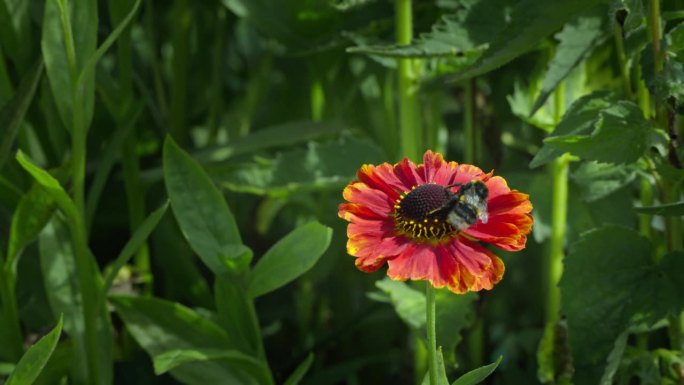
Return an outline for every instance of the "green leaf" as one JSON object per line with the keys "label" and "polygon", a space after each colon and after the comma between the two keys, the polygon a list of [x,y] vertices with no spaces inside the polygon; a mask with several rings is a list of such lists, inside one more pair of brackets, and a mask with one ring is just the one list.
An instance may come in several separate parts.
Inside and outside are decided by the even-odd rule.
{"label": "green leaf", "polygon": [[[149,298],[114,296],[109,299],[123,320],[127,329],[148,354],[155,360],[158,356],[181,350],[218,351],[232,350],[234,346],[231,336],[227,335],[219,326],[190,309],[177,303],[155,298]],[[253,378],[239,368],[230,366],[220,360],[206,360],[186,363],[171,370],[172,375],[182,382],[189,384],[205,384],[209,383],[224,384],[237,383],[254,384]]]}
{"label": "green leaf", "polygon": [[0,144],[0,169],[2,169],[11,152],[15,139],[24,120],[25,115],[34,97],[35,91],[39,82],[42,77],[44,66],[42,60],[39,60],[22,79],[18,89],[11,100],[4,105],[0,112],[0,125],[4,130],[3,138]]}
{"label": "green leaf", "polygon": [[[91,57],[96,50],[98,21],[97,0],[79,1],[77,6],[68,0],[50,0],[45,2],[42,33],[41,46],[49,82],[54,95],[63,95],[54,99],[58,110],[65,127],[70,131],[73,126],[74,107],[76,92],[77,78],[87,59]],[[82,103],[75,107],[81,109],[83,127],[88,127],[92,118],[94,106],[94,71],[77,83],[82,86],[78,90]],[[70,31],[71,41],[65,31]]]}
{"label": "green leaf", "polygon": [[376,164],[382,162],[384,158],[380,149],[372,143],[352,138],[348,138],[326,144],[310,143],[307,149],[298,149],[281,152],[274,159],[259,159],[255,162],[243,164],[231,164],[226,167],[219,165],[212,165],[210,172],[222,185],[233,191],[264,195],[280,196],[290,194],[296,191],[317,190],[343,187],[355,175],[359,165],[367,163]]}
{"label": "green leaf", "polygon": [[245,288],[244,279],[242,276],[227,275],[217,276],[214,284],[215,300],[215,304],[218,315],[218,321],[220,325],[230,336],[234,336],[234,342],[237,349],[250,354],[257,355],[262,344],[260,330],[255,314],[254,305]]}
{"label": "green leaf", "polygon": [[384,292],[388,294],[396,312],[405,323],[416,330],[421,330],[424,326],[426,322],[426,313],[425,309],[426,303],[425,296],[422,292],[409,287],[406,283],[392,280],[388,278],[385,278],[376,282],[376,286]]}
{"label": "green leaf", "polygon": [[239,232],[233,215],[220,192],[197,162],[175,144],[171,138],[167,137],[164,144],[163,158],[164,176],[166,187],[173,211],[187,241],[200,258],[214,273],[218,275],[234,271],[245,271],[251,259],[251,251],[242,244]]}
{"label": "green leaf", "polygon": [[473,305],[478,298],[477,294],[472,292],[456,295],[446,289],[440,289],[435,292],[436,310],[436,330],[438,346],[441,346],[448,361],[451,357],[455,362],[455,350],[462,339],[461,333],[470,326],[475,318],[475,313]]}
{"label": "green leaf", "polygon": [[60,315],[58,323],[52,331],[43,337],[30,347],[22,357],[16,366],[6,385],[29,385],[33,383],[39,375],[47,363],[56,347],[62,332],[62,327],[63,315]]}
{"label": "green leaf", "polygon": [[588,160],[610,163],[632,163],[639,159],[652,145],[658,141],[658,136],[651,122],[644,119],[641,109],[635,104],[624,100],[600,110],[598,119],[595,123],[592,132],[578,132],[578,130],[571,134],[559,135],[555,133],[544,141],[558,150],[568,152]]}
{"label": "green leaf", "polygon": [[575,369],[574,383],[598,383],[604,372],[606,360],[613,348],[616,340],[630,325],[641,323],[652,324],[669,314],[679,314],[684,308],[684,282],[678,277],[684,266],[684,252],[678,251],[664,256],[658,264],[654,263],[651,256],[653,248],[649,240],[634,230],[616,226],[606,226],[583,234],[581,238],[571,246],[569,255],[565,259],[565,269],[560,285],[563,302],[563,312],[567,315],[569,344],[572,348],[573,362]]}
{"label": "green leaf", "polygon": [[445,57],[453,57],[459,60],[461,65],[471,65],[506,26],[506,17],[507,7],[511,2],[507,0],[495,0],[483,2],[464,2],[460,8],[454,13],[443,17],[433,26],[431,32],[422,34],[409,45],[377,45],[350,47],[347,51],[353,53],[362,53],[387,57],[418,57],[422,58]]}
{"label": "green leaf", "polygon": [[593,49],[604,40],[606,36],[603,24],[605,9],[596,7],[591,9],[590,13],[583,15],[564,26],[563,30],[554,36],[559,41],[553,57],[548,65],[548,69],[544,77],[541,92],[529,113],[531,117],[540,108],[562,80],[566,78],[571,71],[588,56]]}
{"label": "green leaf", "polygon": [[561,0],[550,2],[540,2],[536,0],[522,0],[516,4],[510,16],[511,21],[499,34],[497,38],[474,65],[462,72],[449,77],[448,80],[456,82],[489,72],[509,62],[524,53],[536,47],[536,44],[590,7],[601,2],[597,0]]}
{"label": "green leaf", "polygon": [[666,34],[665,39],[667,43],[666,49],[673,52],[678,53],[684,49],[684,22],[681,22],[673,28]]}
{"label": "green leaf", "polygon": [[594,162],[583,162],[578,169],[571,174],[571,179],[581,188],[583,200],[590,202],[603,198],[628,185],[636,178],[636,170],[632,167],[628,166]]}
{"label": "green leaf", "polygon": [[637,213],[652,215],[667,216],[679,216],[684,215],[684,201],[675,203],[644,207],[636,207],[634,208]]}
{"label": "green leaf", "polygon": [[28,191],[22,197],[13,214],[8,247],[7,257],[8,259],[7,264],[14,267],[18,256],[24,248],[37,237],[40,232],[51,218],[56,207],[55,201],[51,194],[43,188],[38,183],[34,183]]}
{"label": "green leaf", "polygon": [[[610,106],[613,102],[613,97],[609,92],[603,91],[597,91],[589,95],[584,96],[575,101],[568,109],[564,115],[561,121],[554,130],[551,136],[560,136],[584,134],[591,133],[598,119],[598,115],[600,111]],[[530,163],[530,168],[535,168],[545,164],[556,158],[565,152],[545,143]]]}
{"label": "green leaf", "polygon": [[238,351],[234,350],[198,349],[183,349],[181,350],[174,350],[163,353],[154,357],[154,366],[155,374],[160,375],[184,364],[201,361],[208,361],[219,360],[235,368],[239,368],[252,375],[259,383],[266,384],[271,382],[268,374],[268,370],[259,360]]}
{"label": "green leaf", "polygon": [[120,270],[130,259],[144,243],[155,228],[165,213],[168,206],[168,201],[159,208],[150,214],[138,228],[126,244],[110,267],[104,278],[103,295],[106,295]]}
{"label": "green leaf", "polygon": [[[48,301],[54,315],[64,313],[64,330],[75,342],[74,362],[78,362],[78,365],[72,365],[73,374],[79,383],[87,383],[87,366],[83,363],[88,362],[88,354],[85,343],[86,343],[84,319],[83,296],[88,295],[97,296],[99,293],[81,293],[80,288],[74,252],[68,230],[61,216],[55,215],[42,231],[39,237],[39,246],[41,267]],[[108,320],[108,312],[102,303],[98,308],[99,313],[96,321],[95,330],[97,338],[99,356],[97,361],[103,363],[112,362],[112,344],[111,327]],[[111,376],[110,365],[103,365],[98,374],[102,382],[106,382]],[[98,277],[97,267],[92,259],[92,274]]]}
{"label": "green leaf", "polygon": [[73,218],[78,215],[77,210],[73,202],[69,196],[56,178],[46,171],[34,164],[32,160],[27,157],[20,149],[15,157],[19,163],[36,181],[40,185],[52,196],[65,214],[71,218]]}
{"label": "green leaf", "polygon": [[[438,347],[436,354],[437,376],[436,383],[439,385],[447,385],[449,384],[447,376],[441,347]],[[430,385],[430,381],[429,370],[425,375],[421,384],[422,385]]]}
{"label": "green leaf", "polygon": [[453,381],[452,385],[474,385],[479,383],[483,381],[494,372],[502,360],[504,356],[500,356],[497,361],[491,364],[483,366],[479,368],[470,371],[462,376],[454,382]]}
{"label": "green leaf", "polygon": [[295,370],[287,379],[282,385],[296,385],[300,383],[310,368],[313,363],[314,359],[313,353],[309,353],[307,357]]}
{"label": "green leaf", "polygon": [[197,159],[201,161],[213,162],[222,161],[238,155],[246,154],[277,147],[286,147],[325,136],[338,133],[344,129],[344,126],[334,123],[313,122],[304,121],[286,123],[257,130],[246,136],[237,138],[224,145],[213,148],[204,149],[194,154]]}
{"label": "green leaf", "polygon": [[328,248],[332,235],[332,229],[317,222],[311,222],[294,230],[280,240],[266,252],[262,258],[254,266],[248,288],[248,294],[253,298],[263,295],[281,287],[295,279],[313,267],[320,257]]}

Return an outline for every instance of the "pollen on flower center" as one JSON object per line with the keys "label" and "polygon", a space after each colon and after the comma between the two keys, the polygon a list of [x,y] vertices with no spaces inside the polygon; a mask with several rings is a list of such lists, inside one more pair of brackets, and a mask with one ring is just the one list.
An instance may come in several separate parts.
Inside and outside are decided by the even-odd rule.
{"label": "pollen on flower center", "polygon": [[449,238],[455,231],[452,225],[446,221],[447,212],[434,212],[442,207],[450,198],[450,192],[442,186],[430,183],[415,187],[406,194],[402,194],[396,202],[394,215],[396,228],[400,232],[418,241],[440,241]]}

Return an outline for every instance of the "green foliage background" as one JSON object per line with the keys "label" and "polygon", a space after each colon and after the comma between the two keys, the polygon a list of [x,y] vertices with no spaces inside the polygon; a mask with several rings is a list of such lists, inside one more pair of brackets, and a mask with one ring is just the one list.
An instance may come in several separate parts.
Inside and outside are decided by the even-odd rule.
{"label": "green foliage background", "polygon": [[444,290],[437,293],[437,337],[446,376],[463,385],[483,381],[493,384],[684,384],[684,279],[682,172],[681,119],[684,90],[684,4],[679,0],[414,0],[409,20],[399,16],[407,0],[172,0],[0,0],[0,367],[0,384],[422,384],[427,370],[423,284],[389,281],[382,270],[369,275],[357,271],[345,250],[347,224],[336,216],[342,190],[363,163],[395,162],[406,156],[418,161],[426,148],[443,153],[447,159],[496,170],[514,188],[530,194],[535,222],[526,250],[515,254],[498,251],[506,263],[506,276],[492,291],[457,296]]}

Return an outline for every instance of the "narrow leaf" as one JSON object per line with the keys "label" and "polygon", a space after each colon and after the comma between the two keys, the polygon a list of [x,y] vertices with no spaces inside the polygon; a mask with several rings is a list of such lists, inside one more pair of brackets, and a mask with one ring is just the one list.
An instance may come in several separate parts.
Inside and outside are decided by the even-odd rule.
{"label": "narrow leaf", "polygon": [[313,353],[310,353],[307,357],[296,369],[287,379],[282,385],[297,385],[301,382],[313,363],[314,359]]}
{"label": "narrow leaf", "polygon": [[254,298],[272,291],[292,281],[310,269],[317,261],[329,246],[332,234],[331,229],[316,222],[311,222],[294,230],[276,243],[257,263],[254,268],[248,290],[249,295]]}
{"label": "narrow leaf", "polygon": [[4,130],[3,138],[0,144],[0,169],[2,169],[10,153],[20,127],[24,120],[25,115],[33,99],[35,92],[43,73],[44,64],[41,60],[35,64],[22,80],[19,87],[14,96],[0,111],[0,125]]}
{"label": "narrow leaf", "polygon": [[155,374],[160,375],[165,373],[177,367],[188,363],[200,361],[219,360],[223,361],[228,365],[242,369],[251,374],[262,383],[266,384],[270,382],[268,374],[268,370],[261,362],[254,358],[238,351],[234,350],[196,349],[187,349],[183,350],[174,350],[163,353],[154,357],[154,366]]}
{"label": "narrow leaf", "polygon": [[36,238],[40,232],[50,219],[56,207],[56,204],[52,195],[37,183],[34,183],[28,191],[22,197],[13,214],[8,245],[7,262],[8,266],[13,266],[23,248]]}
{"label": "narrow leaf", "polygon": [[641,207],[635,207],[635,211],[638,213],[644,214],[664,216],[679,216],[684,215],[684,201],[680,202],[655,206]]}
{"label": "narrow leaf", "polygon": [[39,375],[47,363],[56,347],[62,332],[62,327],[63,315],[61,315],[57,324],[53,330],[43,337],[30,347],[17,364],[12,374],[5,385],[31,385]]}
{"label": "narrow leaf", "polygon": [[107,293],[121,268],[124,266],[137,251],[146,240],[155,228],[165,213],[168,206],[168,201],[159,208],[150,214],[138,228],[126,244],[110,267],[104,279],[103,293]]}
{"label": "narrow leaf", "polygon": [[167,137],[164,144],[163,158],[165,183],[173,211],[177,219],[184,236],[192,248],[206,265],[217,275],[223,274],[232,271],[245,271],[251,259],[251,252],[242,243],[234,217],[222,195],[198,163],[174,143],[172,139]]}
{"label": "narrow leaf", "polygon": [[475,385],[480,383],[483,381],[494,372],[502,360],[504,356],[500,356],[497,361],[493,363],[470,371],[462,376],[458,379],[451,384],[453,385]]}

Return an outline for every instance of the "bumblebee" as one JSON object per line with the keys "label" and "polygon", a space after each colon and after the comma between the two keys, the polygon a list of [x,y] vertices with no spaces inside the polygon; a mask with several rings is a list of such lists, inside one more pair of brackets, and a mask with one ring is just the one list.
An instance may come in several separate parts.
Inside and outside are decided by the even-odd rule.
{"label": "bumblebee", "polygon": [[[448,200],[439,208],[432,211],[429,215],[441,216],[445,217],[447,222],[453,226],[456,231],[462,231],[473,225],[479,220],[486,224],[488,220],[487,202],[488,198],[488,189],[484,182],[480,180],[474,180],[463,184],[457,183],[445,187],[445,189],[450,195]],[[456,192],[451,192],[450,188],[460,186],[460,189]]]}

